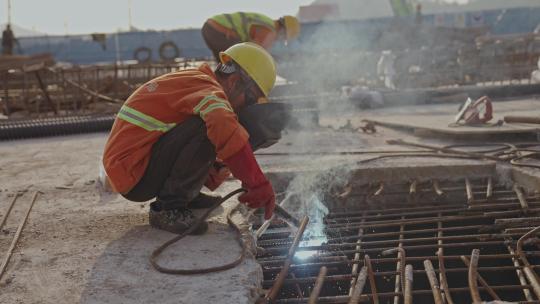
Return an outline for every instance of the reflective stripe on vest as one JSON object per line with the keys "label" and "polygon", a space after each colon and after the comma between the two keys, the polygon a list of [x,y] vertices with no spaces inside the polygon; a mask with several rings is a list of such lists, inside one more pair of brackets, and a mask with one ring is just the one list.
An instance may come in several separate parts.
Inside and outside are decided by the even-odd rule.
{"label": "reflective stripe on vest", "polygon": [[152,131],[167,132],[176,126],[176,123],[165,123],[158,120],[150,116],[136,110],[125,105],[123,105],[116,117],[132,124],[140,127],[148,131]]}
{"label": "reflective stripe on vest", "polygon": [[249,28],[253,25],[261,25],[266,26],[270,28],[275,29],[274,22],[272,19],[264,15],[256,13],[251,13],[237,12],[239,13],[225,14],[217,15],[211,18],[219,24],[236,32],[242,41],[249,41]]}
{"label": "reflective stripe on vest", "polygon": [[[230,112],[234,112],[228,102],[224,99],[218,97],[214,95],[209,95],[202,99],[197,106],[194,107],[193,112],[194,114],[199,115],[203,119],[204,119],[206,115],[216,109],[224,109]],[[201,109],[207,105],[209,105],[203,110]],[[214,101],[214,103],[210,104],[208,104],[212,101]]]}

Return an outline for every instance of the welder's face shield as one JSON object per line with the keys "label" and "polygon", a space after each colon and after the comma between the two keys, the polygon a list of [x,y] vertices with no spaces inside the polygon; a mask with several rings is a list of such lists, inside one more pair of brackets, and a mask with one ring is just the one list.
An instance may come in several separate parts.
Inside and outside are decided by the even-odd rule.
{"label": "welder's face shield", "polygon": [[255,104],[268,102],[263,93],[253,79],[244,71],[240,69],[240,76],[242,80],[244,87],[244,105],[249,106]]}

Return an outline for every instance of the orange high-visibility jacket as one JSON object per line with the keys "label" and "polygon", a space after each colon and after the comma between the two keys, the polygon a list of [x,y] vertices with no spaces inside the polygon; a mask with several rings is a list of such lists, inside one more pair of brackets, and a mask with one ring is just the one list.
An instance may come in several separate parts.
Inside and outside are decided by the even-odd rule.
{"label": "orange high-visibility jacket", "polygon": [[130,191],[142,177],[148,164],[153,144],[170,129],[192,116],[200,116],[206,123],[208,138],[215,147],[218,159],[226,159],[238,152],[248,141],[248,133],[239,123],[223,89],[217,81],[214,73],[206,63],[197,68],[167,74],[152,80],[140,87],[129,97],[120,110],[114,123],[104,151],[103,164],[109,179],[113,187],[117,192],[126,193]]}

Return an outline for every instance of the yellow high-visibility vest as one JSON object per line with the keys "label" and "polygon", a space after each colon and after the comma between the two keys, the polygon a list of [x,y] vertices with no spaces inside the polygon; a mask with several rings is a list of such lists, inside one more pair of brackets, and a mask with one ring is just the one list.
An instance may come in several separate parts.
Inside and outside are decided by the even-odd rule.
{"label": "yellow high-visibility vest", "polygon": [[412,6],[407,0],[390,0],[390,3],[395,16],[411,16],[413,11]]}
{"label": "yellow high-visibility vest", "polygon": [[246,42],[249,41],[249,30],[252,25],[260,25],[268,27],[275,30],[274,21],[270,18],[264,15],[256,13],[237,12],[237,13],[226,14],[222,14],[214,16],[211,19],[215,21],[221,25],[234,31],[239,36],[241,40]]}

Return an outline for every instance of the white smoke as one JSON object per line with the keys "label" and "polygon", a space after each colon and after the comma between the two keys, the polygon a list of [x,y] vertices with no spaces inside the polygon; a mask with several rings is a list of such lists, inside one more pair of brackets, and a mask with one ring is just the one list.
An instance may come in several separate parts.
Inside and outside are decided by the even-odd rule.
{"label": "white smoke", "polygon": [[[327,237],[324,231],[324,217],[330,212],[325,201],[333,188],[343,188],[348,183],[350,175],[350,170],[345,166],[341,166],[329,170],[304,173],[298,173],[291,181],[288,186],[286,191],[287,195],[291,195],[289,199],[284,200],[283,207],[294,215],[299,219],[307,215],[309,218],[309,222],[304,233],[300,246],[317,246],[327,242]],[[295,256],[302,259],[315,255],[317,251],[299,251]],[[320,162],[314,159],[313,164],[315,165]]]}

